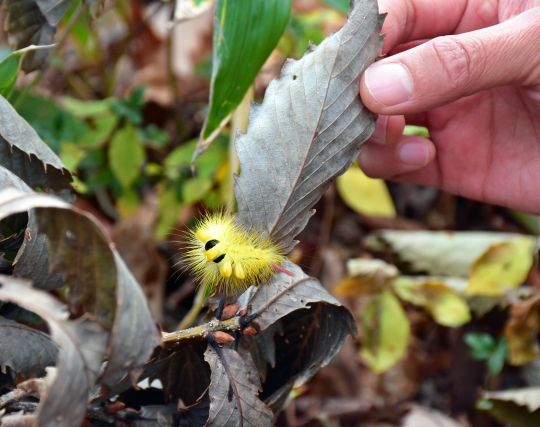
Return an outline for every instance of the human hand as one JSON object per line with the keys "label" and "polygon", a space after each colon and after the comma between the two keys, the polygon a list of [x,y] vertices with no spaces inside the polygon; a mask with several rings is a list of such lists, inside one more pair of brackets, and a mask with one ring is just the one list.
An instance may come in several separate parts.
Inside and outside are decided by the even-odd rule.
{"label": "human hand", "polygon": [[[391,55],[368,68],[361,79],[360,92],[364,104],[379,116],[374,134],[362,147],[359,160],[362,168],[369,176],[433,186],[455,194],[540,214],[540,0],[379,0],[381,12],[389,12],[382,29],[386,36],[383,51]],[[430,138],[402,135],[405,123],[426,126],[430,132]]]}

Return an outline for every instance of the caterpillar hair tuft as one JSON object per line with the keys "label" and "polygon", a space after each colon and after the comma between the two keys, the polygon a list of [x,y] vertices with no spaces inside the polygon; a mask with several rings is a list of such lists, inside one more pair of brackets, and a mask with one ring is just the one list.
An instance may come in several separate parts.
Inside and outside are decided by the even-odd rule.
{"label": "caterpillar hair tuft", "polygon": [[185,260],[186,269],[192,272],[199,285],[207,289],[207,295],[214,293],[221,295],[238,295],[252,285],[257,285],[268,281],[276,271],[280,271],[279,266],[284,261],[285,256],[279,246],[260,233],[249,230],[239,224],[229,215],[221,213],[206,216],[188,233]]}

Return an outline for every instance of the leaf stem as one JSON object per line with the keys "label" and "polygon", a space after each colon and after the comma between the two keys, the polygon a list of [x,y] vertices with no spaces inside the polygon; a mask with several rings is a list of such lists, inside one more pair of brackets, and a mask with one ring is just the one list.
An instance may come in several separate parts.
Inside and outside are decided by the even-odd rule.
{"label": "leaf stem", "polygon": [[225,331],[232,332],[241,330],[240,320],[241,316],[237,316],[230,319],[221,321],[216,319],[201,325],[190,328],[168,333],[162,333],[162,345],[166,346],[170,346],[179,344],[183,341],[187,341],[197,339],[206,339],[210,333],[218,331]]}

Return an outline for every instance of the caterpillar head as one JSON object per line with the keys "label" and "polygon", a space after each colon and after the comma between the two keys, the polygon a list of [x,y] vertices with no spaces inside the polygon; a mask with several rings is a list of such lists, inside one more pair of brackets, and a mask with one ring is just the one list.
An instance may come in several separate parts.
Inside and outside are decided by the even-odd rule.
{"label": "caterpillar head", "polygon": [[231,256],[227,257],[226,246],[225,244],[216,239],[210,239],[204,243],[204,254],[208,261],[219,265],[218,271],[223,278],[228,279],[233,275],[236,280],[241,280],[245,279],[245,273],[241,263],[232,261]]}

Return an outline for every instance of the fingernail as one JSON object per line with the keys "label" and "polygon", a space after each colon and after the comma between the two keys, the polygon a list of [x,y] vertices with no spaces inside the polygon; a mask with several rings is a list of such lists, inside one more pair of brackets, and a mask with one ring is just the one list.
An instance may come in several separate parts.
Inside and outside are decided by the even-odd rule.
{"label": "fingernail", "polygon": [[398,157],[401,162],[410,166],[419,167],[423,167],[429,162],[430,158],[430,151],[429,147],[424,144],[420,143],[405,143],[399,147],[398,152]]}
{"label": "fingernail", "polygon": [[410,99],[413,91],[413,84],[411,76],[405,67],[396,63],[390,63],[388,64],[375,64],[367,69],[364,76],[364,82],[371,95],[381,104],[388,106],[398,105]]}
{"label": "fingernail", "polygon": [[371,141],[378,144],[386,144],[387,127],[388,121],[389,116],[380,115],[377,120],[374,131],[370,138]]}

